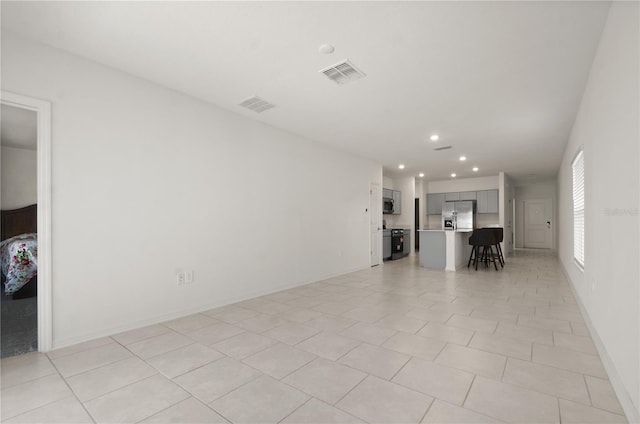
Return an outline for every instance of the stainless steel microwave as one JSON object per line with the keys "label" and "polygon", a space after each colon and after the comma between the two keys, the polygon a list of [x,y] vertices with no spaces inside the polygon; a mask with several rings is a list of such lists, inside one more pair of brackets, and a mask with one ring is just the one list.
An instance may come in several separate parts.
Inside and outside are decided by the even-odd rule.
{"label": "stainless steel microwave", "polygon": [[394,202],[392,198],[383,198],[383,214],[392,214],[394,210]]}

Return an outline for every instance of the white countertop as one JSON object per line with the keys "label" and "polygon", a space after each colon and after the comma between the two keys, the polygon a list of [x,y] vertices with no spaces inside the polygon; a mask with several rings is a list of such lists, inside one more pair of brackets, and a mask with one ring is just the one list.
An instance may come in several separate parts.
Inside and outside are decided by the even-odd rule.
{"label": "white countertop", "polygon": [[473,232],[473,229],[458,229],[454,230],[446,229],[420,229],[419,232],[449,232],[464,233]]}

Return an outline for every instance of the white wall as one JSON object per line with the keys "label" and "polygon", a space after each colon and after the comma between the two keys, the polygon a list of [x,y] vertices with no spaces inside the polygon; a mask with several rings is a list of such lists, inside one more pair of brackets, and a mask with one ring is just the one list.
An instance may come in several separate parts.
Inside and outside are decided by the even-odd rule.
{"label": "white wall", "polygon": [[1,201],[2,209],[15,209],[31,205],[37,203],[37,152],[33,150],[2,146],[1,149]]}
{"label": "white wall", "polygon": [[[558,177],[559,205],[559,255],[582,306],[603,360],[630,422],[640,422],[640,326],[639,217],[639,105],[639,6],[637,2],[613,2],[582,100],[561,165]],[[581,146],[584,150],[585,164],[585,266],[583,272],[573,262],[573,235],[571,162]]]}
{"label": "white wall", "polygon": [[513,248],[512,236],[513,226],[513,213],[512,202],[515,195],[515,189],[513,181],[508,175],[501,171],[498,176],[499,182],[499,226],[503,228],[503,240],[501,247],[504,255],[507,256],[512,252]]}
{"label": "white wall", "polygon": [[524,247],[524,221],[525,223],[524,212],[525,209],[524,202],[528,200],[550,199],[552,207],[552,249],[557,249],[557,238],[559,222],[558,219],[557,194],[557,183],[554,179],[549,181],[533,182],[525,184],[521,184],[515,187],[516,209],[515,225],[516,235],[516,247],[520,248]]}
{"label": "white wall", "polygon": [[[382,183],[382,166],[332,149],[81,58],[4,33],[2,37],[2,89],[52,101],[53,320],[54,348],[269,292],[317,280],[369,266],[369,182]],[[195,284],[177,287],[175,274],[180,270],[195,270]]]}

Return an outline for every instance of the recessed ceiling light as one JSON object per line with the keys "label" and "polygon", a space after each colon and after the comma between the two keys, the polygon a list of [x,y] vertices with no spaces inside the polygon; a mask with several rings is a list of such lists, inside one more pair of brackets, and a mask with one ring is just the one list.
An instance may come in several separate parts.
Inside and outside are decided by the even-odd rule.
{"label": "recessed ceiling light", "polygon": [[424,173],[420,173],[419,176],[421,178],[423,178],[425,174]]}
{"label": "recessed ceiling light", "polygon": [[475,172],[476,172],[480,169],[478,167],[474,167],[471,169]]}
{"label": "recessed ceiling light", "polygon": [[451,177],[455,178],[457,176],[456,173],[452,173],[451,176]]}
{"label": "recessed ceiling light", "polygon": [[398,168],[400,169],[404,169],[405,167],[405,165],[403,164],[399,164]]}
{"label": "recessed ceiling light", "polygon": [[430,136],[430,140],[432,141],[436,141],[439,140],[439,136],[438,134],[434,134]]}
{"label": "recessed ceiling light", "polygon": [[460,156],[459,159],[461,161],[466,161],[467,159],[467,157],[465,156]]}
{"label": "recessed ceiling light", "polygon": [[326,44],[322,44],[324,45],[319,46],[318,51],[322,54],[330,54],[334,52],[334,48],[332,45]]}

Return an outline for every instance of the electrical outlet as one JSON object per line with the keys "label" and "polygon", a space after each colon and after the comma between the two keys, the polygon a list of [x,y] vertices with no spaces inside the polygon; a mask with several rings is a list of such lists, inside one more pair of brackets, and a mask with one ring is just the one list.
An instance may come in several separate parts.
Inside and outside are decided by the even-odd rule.
{"label": "electrical outlet", "polygon": [[194,272],[193,270],[189,270],[184,273],[185,277],[185,283],[188,284],[193,283],[194,281]]}
{"label": "electrical outlet", "polygon": [[184,285],[186,282],[186,277],[184,272],[178,272],[177,275],[176,279],[177,281],[177,285]]}

